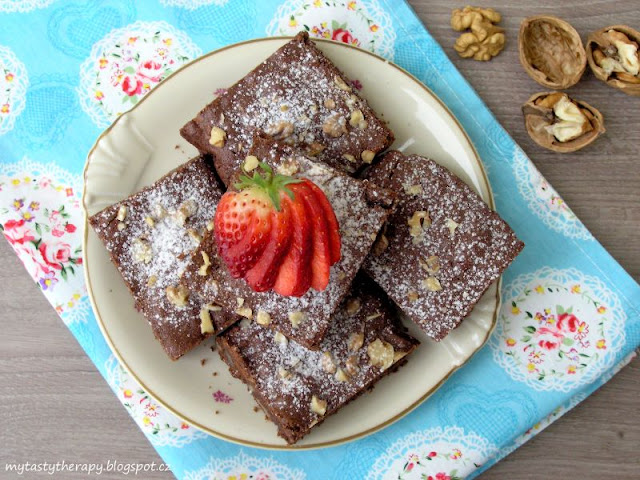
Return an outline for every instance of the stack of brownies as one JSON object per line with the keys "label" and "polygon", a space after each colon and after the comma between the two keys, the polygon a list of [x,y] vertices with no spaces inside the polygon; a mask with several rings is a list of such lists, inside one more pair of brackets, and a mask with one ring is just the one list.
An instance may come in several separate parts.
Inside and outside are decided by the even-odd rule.
{"label": "stack of brownies", "polygon": [[[409,335],[399,319],[397,309],[419,325],[429,337],[438,342],[462,322],[487,289],[524,247],[507,224],[462,181],[432,160],[395,151],[383,152],[393,143],[394,135],[352,87],[350,82],[302,32],[211,103],[181,130],[181,134],[202,153],[140,192],[94,215],[89,219],[167,355],[174,361],[215,333],[219,353],[233,375],[244,382],[286,442],[295,443],[326,418],[403,364],[419,342]],[[238,178],[266,168],[285,176],[312,181],[326,195],[339,225],[340,256],[330,269],[328,284],[323,290],[309,289],[302,296],[283,296],[272,290],[255,292],[246,279],[232,273],[222,257],[216,237],[214,215],[223,195],[236,189]]]}

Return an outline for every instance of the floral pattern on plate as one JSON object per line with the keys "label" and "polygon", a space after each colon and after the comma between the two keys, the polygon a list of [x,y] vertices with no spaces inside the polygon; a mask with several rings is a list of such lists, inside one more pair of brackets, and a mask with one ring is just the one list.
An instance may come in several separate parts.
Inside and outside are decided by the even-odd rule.
{"label": "floral pattern on plate", "polygon": [[31,11],[37,9],[45,8],[53,3],[56,0],[0,0],[0,12],[18,12],[23,13]]}
{"label": "floral pattern on plate", "polygon": [[513,379],[524,382],[536,390],[557,390],[567,392],[574,388],[591,382],[613,365],[615,354],[625,342],[624,327],[626,315],[617,296],[598,278],[585,275],[576,269],[558,270],[545,267],[535,272],[519,276],[509,285],[503,289],[503,301],[496,330],[490,341],[494,358],[508,373]]}
{"label": "floral pattern on plate", "polygon": [[160,0],[160,2],[163,6],[170,7],[177,7],[184,8],[190,10],[194,10],[200,7],[207,5],[213,5],[222,6],[226,4],[230,0]]}
{"label": "floral pattern on plate", "polygon": [[98,127],[106,127],[120,115],[136,104],[153,88],[181,66],[200,55],[201,51],[187,35],[165,22],[138,22],[113,31],[94,45],[90,57],[81,65],[79,94],[81,106]]}
{"label": "floral pattern on plate", "polygon": [[194,441],[208,437],[205,433],[186,423],[167,411],[145,392],[120,364],[112,354],[105,363],[107,381],[131,416],[148,438],[151,443],[156,446],[166,446],[181,447]]}
{"label": "floral pattern on plate", "polygon": [[443,429],[438,427],[423,431],[412,433],[398,440],[380,457],[376,461],[367,476],[367,480],[461,480],[482,466],[481,464],[495,454],[497,448],[486,439],[472,432],[465,432],[461,427],[451,426]]}
{"label": "floral pattern on plate", "polygon": [[79,321],[85,321],[90,308],[86,299],[86,290],[82,266],[83,261],[81,247],[82,214],[80,200],[82,185],[80,176],[73,175],[54,164],[43,164],[26,159],[17,163],[0,165],[0,229],[24,265],[30,275],[67,325]]}
{"label": "floral pattern on plate", "polygon": [[29,82],[26,70],[24,65],[15,55],[12,50],[7,47],[0,45],[0,135],[4,134],[12,129],[14,125],[16,117],[21,113],[25,106],[26,93]]}
{"label": "floral pattern on plate", "polygon": [[306,30],[313,37],[329,39],[360,47],[378,54],[388,59],[393,58],[396,35],[389,15],[382,9],[377,0],[343,1],[329,0],[288,0],[278,8],[277,13],[268,26],[266,32],[269,36],[282,35],[294,35],[302,29]]}
{"label": "floral pattern on plate", "polygon": [[530,209],[550,228],[568,237],[584,240],[593,240],[593,236],[586,228],[552,186],[546,180],[518,146],[515,146],[513,156],[513,170],[520,194],[525,198]]}
{"label": "floral pattern on plate", "polygon": [[305,480],[306,476],[304,472],[298,469],[292,469],[278,462],[271,457],[263,458],[250,456],[246,454],[241,450],[238,455],[224,459],[211,458],[208,464],[202,468],[197,470],[185,472],[184,480]]}

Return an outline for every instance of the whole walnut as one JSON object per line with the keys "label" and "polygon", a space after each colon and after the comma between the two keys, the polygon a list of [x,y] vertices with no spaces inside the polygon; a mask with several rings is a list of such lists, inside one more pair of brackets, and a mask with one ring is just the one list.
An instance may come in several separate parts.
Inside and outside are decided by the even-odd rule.
{"label": "whole walnut", "polygon": [[501,21],[501,14],[490,8],[481,8],[468,6],[462,9],[457,9],[452,12],[451,23],[452,28],[457,31],[470,30],[472,31],[464,33],[455,41],[454,48],[462,58],[471,58],[481,61],[487,61],[499,54],[504,47],[505,41],[504,29],[493,25]]}

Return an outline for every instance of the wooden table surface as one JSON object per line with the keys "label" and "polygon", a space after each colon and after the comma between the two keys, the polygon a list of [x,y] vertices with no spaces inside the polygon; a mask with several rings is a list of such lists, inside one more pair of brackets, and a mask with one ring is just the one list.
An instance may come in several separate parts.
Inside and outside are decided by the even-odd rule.
{"label": "wooden table surface", "polygon": [[[568,20],[584,38],[590,31],[613,24],[626,24],[640,29],[640,3],[636,0],[612,1],[580,0],[547,0],[534,2],[493,0],[490,5],[502,13],[508,42],[504,51],[489,63],[460,59],[452,48],[457,34],[449,28],[450,9],[465,5],[447,1],[410,0],[418,15],[505,128],[522,147],[596,237],[636,280],[640,280],[640,123],[640,100],[605,86],[588,71],[570,93],[600,109],[605,117],[607,134],[579,153],[561,155],[544,150],[532,143],[523,126],[520,105],[533,93],[545,90],[528,77],[517,60],[517,31],[522,18],[536,14],[553,14]],[[94,367],[25,272],[6,242],[0,241],[0,327],[0,478],[4,478],[4,462],[31,461],[106,462],[111,459],[129,463],[161,461]],[[484,480],[544,478],[593,479],[599,478],[634,479],[640,478],[640,361],[636,360],[591,397],[482,476]],[[172,478],[167,472],[145,476],[150,479]]]}

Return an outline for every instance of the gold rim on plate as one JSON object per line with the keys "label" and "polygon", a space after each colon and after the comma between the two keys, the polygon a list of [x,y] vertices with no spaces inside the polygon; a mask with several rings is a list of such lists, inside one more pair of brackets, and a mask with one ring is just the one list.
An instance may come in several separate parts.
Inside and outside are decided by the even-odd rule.
{"label": "gold rim on plate", "polygon": [[[88,262],[86,262],[88,233],[88,211],[85,203],[87,172],[91,157],[102,138],[107,135],[118,122],[145,102],[152,94],[179,75],[182,71],[199,62],[226,50],[255,43],[283,40],[290,40],[294,37],[284,36],[275,36],[249,40],[224,47],[208,53],[184,65],[157,86],[129,110],[120,116],[99,136],[89,152],[83,172],[83,181],[82,204],[84,216],[84,228],[82,246],[85,259],[83,263],[88,294],[98,325],[109,347],[119,362],[143,389],[168,411],[185,422],[213,436],[241,445],[272,450],[309,450],[334,446],[362,438],[382,429],[403,417],[415,409],[439,388],[456,371],[470,361],[473,357],[484,345],[495,328],[501,303],[501,276],[496,283],[496,303],[491,325],[481,343],[461,365],[453,367],[438,383],[417,400],[401,412],[381,423],[364,431],[335,440],[297,446],[263,443],[241,439],[214,430],[183,414],[176,408],[164,401],[142,381],[127,363],[112,340],[101,316],[99,308],[94,299]],[[475,147],[463,127],[445,104],[431,90],[405,69],[371,52],[351,45],[324,39],[314,39],[314,42],[323,42],[332,44],[373,57],[384,64],[395,69],[411,79],[440,105],[457,127],[471,148],[488,194],[487,202],[491,209],[495,209],[493,194],[486,171]]]}

